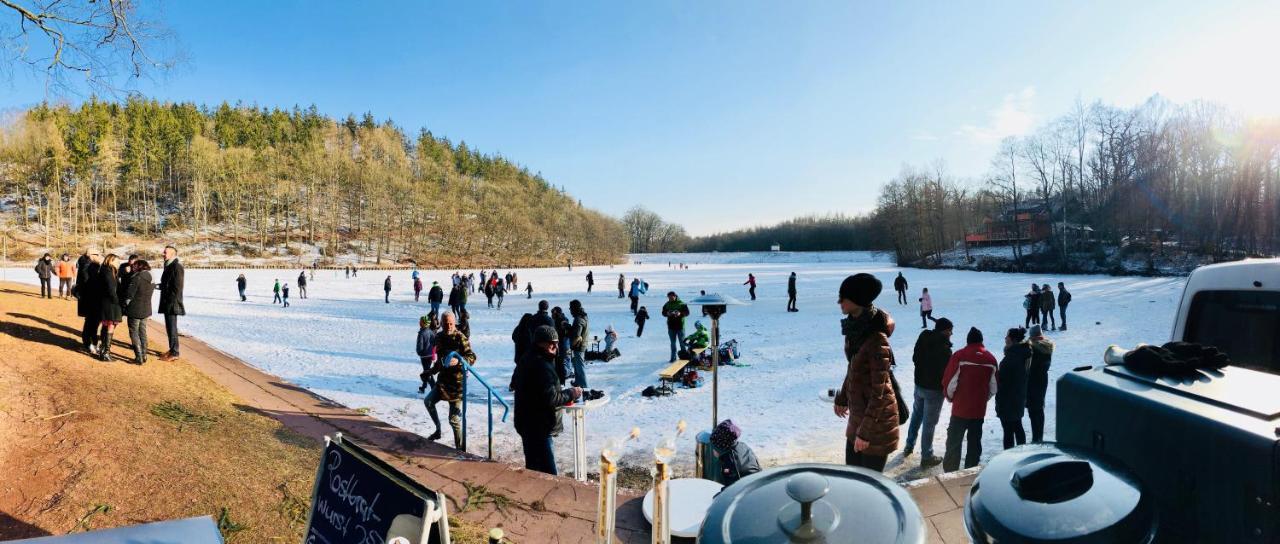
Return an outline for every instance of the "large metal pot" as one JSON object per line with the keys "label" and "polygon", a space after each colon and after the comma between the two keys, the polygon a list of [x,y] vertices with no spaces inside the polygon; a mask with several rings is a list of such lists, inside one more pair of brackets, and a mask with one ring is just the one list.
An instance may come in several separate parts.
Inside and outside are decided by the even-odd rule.
{"label": "large metal pot", "polygon": [[880,473],[856,467],[822,464],[796,464],[772,469],[749,476],[727,488],[715,498],[702,525],[698,540],[700,544],[804,543],[921,544],[925,542],[924,519],[915,503],[903,488]]}

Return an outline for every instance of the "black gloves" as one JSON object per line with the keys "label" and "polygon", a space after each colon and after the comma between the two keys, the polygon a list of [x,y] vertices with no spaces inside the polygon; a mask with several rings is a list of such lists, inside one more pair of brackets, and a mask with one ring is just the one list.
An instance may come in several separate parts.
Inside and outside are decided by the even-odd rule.
{"label": "black gloves", "polygon": [[1124,366],[1141,373],[1184,377],[1197,375],[1199,369],[1219,369],[1231,363],[1228,356],[1215,347],[1185,342],[1170,342],[1161,347],[1145,345],[1129,352],[1124,357]]}

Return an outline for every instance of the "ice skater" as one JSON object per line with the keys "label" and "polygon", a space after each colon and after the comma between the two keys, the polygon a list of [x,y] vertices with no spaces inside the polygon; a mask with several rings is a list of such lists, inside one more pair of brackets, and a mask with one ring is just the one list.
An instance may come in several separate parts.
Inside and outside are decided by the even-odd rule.
{"label": "ice skater", "polygon": [[391,282],[391,277],[389,274],[384,281],[384,302],[389,304],[389,295],[391,291],[392,287]]}
{"label": "ice skater", "polygon": [[927,288],[923,288],[922,295],[919,299],[920,305],[920,313],[922,321],[922,328],[928,328],[928,320],[937,321],[932,317],[933,305],[931,297]]}
{"label": "ice skater", "polygon": [[594,283],[594,277],[592,272],[589,270],[586,276],[587,288],[587,293],[591,293]]}
{"label": "ice skater", "polygon": [[241,302],[247,301],[246,293],[247,283],[246,277],[240,273],[236,281]]}
{"label": "ice skater", "polygon": [[527,299],[531,299],[532,297],[533,290],[531,282],[529,282],[526,287]]}
{"label": "ice skater", "polygon": [[637,312],[636,312],[634,320],[637,325],[637,330],[636,337],[638,338],[642,337],[643,331],[645,326],[645,322],[649,319],[649,315],[645,307],[641,306]]}
{"label": "ice skater", "polygon": [[894,281],[894,286],[897,293],[897,302],[902,305],[908,304],[907,297],[908,282],[900,271],[898,275]]}
{"label": "ice skater", "polygon": [[282,299],[283,307],[285,308],[289,307],[289,287],[287,283],[285,283],[282,288]]}
{"label": "ice skater", "polygon": [[788,296],[788,301],[787,312],[798,312],[796,305],[796,297],[797,293],[796,286],[796,272],[791,272],[788,282],[788,286],[787,290]]}
{"label": "ice skater", "polygon": [[753,274],[749,273],[746,281],[743,285],[749,285],[749,294],[752,301],[756,300],[756,291],[757,283],[755,278]]}

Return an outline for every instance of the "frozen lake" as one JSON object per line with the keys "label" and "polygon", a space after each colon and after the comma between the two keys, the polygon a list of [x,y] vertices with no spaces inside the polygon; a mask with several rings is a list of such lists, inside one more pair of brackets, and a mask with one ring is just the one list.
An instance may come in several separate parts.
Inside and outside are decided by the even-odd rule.
{"label": "frozen lake", "polygon": [[[731,308],[722,320],[722,340],[738,339],[745,367],[721,367],[719,417],[734,419],[765,465],[804,461],[842,462],[845,422],[832,415],[831,404],[818,399],[819,392],[840,385],[845,370],[836,297],[839,283],[850,274],[868,271],[886,285],[877,303],[897,319],[897,329],[891,340],[898,363],[895,372],[910,404],[913,388],[912,349],[921,326],[916,300],[922,287],[929,287],[937,317],[954,321],[956,350],[971,325],[983,330],[989,348],[999,356],[1005,329],[1023,323],[1022,297],[1032,284],[1065,282],[1074,299],[1069,311],[1070,331],[1046,333],[1057,345],[1050,378],[1078,365],[1097,364],[1108,344],[1161,343],[1167,339],[1185,279],[1093,276],[1050,276],[898,268],[881,255],[846,253],[636,255],[628,265],[518,270],[520,282],[533,282],[534,299],[509,295],[501,310],[488,309],[478,292],[469,299],[473,346],[479,358],[476,368],[491,383],[505,390],[513,368],[510,334],[522,314],[534,311],[539,298],[566,309],[571,299],[581,300],[590,316],[591,334],[599,337],[610,323],[619,331],[621,358],[588,366],[589,387],[610,393],[612,402],[588,414],[588,452],[598,451],[607,437],[624,435],[633,425],[642,429],[642,439],[628,450],[628,461],[648,463],[643,453],[684,418],[691,429],[679,442],[679,466],[693,465],[693,434],[710,426],[711,387],[679,389],[673,397],[645,398],[639,392],[657,382],[657,372],[668,364],[668,343],[659,309],[672,289],[687,301],[705,289],[747,300],[746,275],[754,272],[759,283],[757,301]],[[294,284],[298,271],[247,270],[249,302],[238,301],[233,270],[187,270],[185,332],[290,382],[424,436],[434,430],[417,391],[420,366],[413,350],[418,317],[428,312],[424,290],[422,302],[414,304],[409,271],[380,272],[369,268],[350,280],[340,271],[321,271],[309,285],[309,299],[299,299],[294,287],[289,309],[270,304],[274,278]],[[650,290],[642,302],[653,316],[643,338],[637,339],[627,299],[617,299],[616,282],[619,273],[648,281]],[[469,437],[472,453],[484,454],[486,425],[483,389],[472,380]],[[495,430],[495,455],[502,459],[522,463],[519,440],[509,420]],[[1001,432],[992,401],[984,431],[984,461],[1001,448]],[[919,449],[905,465],[893,453],[888,472],[903,477],[919,477]],[[896,305],[891,282],[900,269],[910,282],[910,305]],[[792,270],[798,273],[798,313],[786,313],[786,278]],[[561,471],[572,465],[569,430],[555,444]],[[935,437],[935,454],[942,455],[950,405],[945,406]],[[452,271],[422,271],[426,287],[433,280],[447,286]],[[1050,387],[1046,437],[1053,437],[1055,392]],[[9,269],[8,279],[36,283],[30,269]],[[383,303],[382,283],[389,273],[393,282],[392,303]],[[584,276],[589,269],[595,273],[596,289],[587,295]],[[688,263],[688,271],[669,267],[668,261]]]}

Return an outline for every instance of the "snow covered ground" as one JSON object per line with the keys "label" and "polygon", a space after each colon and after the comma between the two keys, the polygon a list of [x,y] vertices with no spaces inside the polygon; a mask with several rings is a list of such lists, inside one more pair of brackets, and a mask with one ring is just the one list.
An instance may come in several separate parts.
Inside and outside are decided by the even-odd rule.
{"label": "snow covered ground", "polygon": [[[627,461],[646,462],[645,452],[683,418],[691,430],[678,441],[680,467],[692,466],[694,432],[710,427],[711,388],[681,389],[672,397],[644,398],[640,390],[657,383],[657,372],[668,364],[668,342],[659,310],[669,289],[688,301],[704,289],[747,300],[745,276],[754,272],[759,282],[758,301],[731,308],[722,321],[722,338],[740,340],[744,367],[723,367],[720,376],[720,417],[734,419],[765,465],[805,461],[841,461],[844,425],[818,393],[839,385],[845,371],[836,294],[841,279],[856,272],[874,273],[887,287],[877,302],[897,319],[897,332],[891,339],[898,362],[896,373],[909,400],[913,389],[912,348],[921,325],[915,300],[923,286],[931,289],[937,317],[948,317],[957,324],[953,342],[961,344],[969,326],[978,326],[998,355],[1005,329],[1023,323],[1022,297],[1031,284],[1066,282],[1075,299],[1069,310],[1070,331],[1048,333],[1057,344],[1052,370],[1053,378],[1075,366],[1099,363],[1106,345],[1161,342],[1167,339],[1185,279],[1093,276],[1050,277],[1037,275],[906,269],[912,304],[895,305],[892,280],[899,270],[882,255],[846,253],[795,253],[636,255],[628,265],[518,270],[520,282],[533,282],[534,299],[510,295],[501,310],[487,308],[478,293],[468,303],[479,370],[491,384],[506,386],[513,368],[510,332],[524,312],[532,312],[540,298],[567,309],[570,299],[580,299],[590,315],[591,334],[599,336],[610,323],[620,332],[621,358],[588,366],[589,387],[608,391],[613,400],[588,414],[588,451],[598,451],[607,437],[622,436],[634,425],[642,430],[642,439],[628,450]],[[413,303],[409,271],[393,271],[392,303],[383,303],[382,284],[388,273],[362,269],[358,278],[345,279],[341,272],[321,271],[309,285],[309,299],[300,299],[295,287],[288,310],[271,304],[270,288],[275,277],[294,285],[298,271],[248,270],[250,301],[238,301],[233,270],[188,270],[184,331],[273,374],[353,408],[365,408],[376,417],[425,436],[433,430],[417,390],[420,367],[413,350],[418,317],[428,311],[426,302]],[[648,280],[651,289],[642,302],[654,316],[643,338],[637,339],[626,299],[617,299],[617,274]],[[471,381],[469,442],[473,453],[485,453],[485,401],[482,387]],[[520,463],[523,454],[509,419],[495,430],[495,454],[502,459]],[[1000,425],[990,405],[984,432],[984,461],[1001,448]],[[898,453],[890,457],[890,473],[905,478],[919,477],[918,453],[903,464]],[[786,277],[792,270],[798,272],[798,313],[786,313]],[[561,470],[571,466],[571,441],[567,431],[555,444]],[[944,410],[934,439],[937,456],[943,452],[949,405]],[[4,271],[9,279],[34,283],[34,273],[25,268]],[[424,281],[447,283],[450,271],[424,271]],[[1053,437],[1055,394],[1050,388],[1047,436]],[[586,295],[584,276],[589,268],[596,276],[596,290]],[[669,267],[667,261],[688,263],[688,271]]]}

